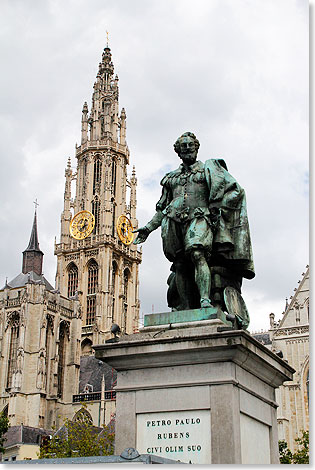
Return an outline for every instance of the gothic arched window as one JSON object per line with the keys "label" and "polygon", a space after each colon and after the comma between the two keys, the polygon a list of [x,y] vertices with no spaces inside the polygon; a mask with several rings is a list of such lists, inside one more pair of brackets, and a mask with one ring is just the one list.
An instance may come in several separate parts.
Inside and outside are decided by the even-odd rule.
{"label": "gothic arched window", "polygon": [[73,297],[75,294],[78,288],[78,270],[77,266],[73,263],[71,263],[68,267],[67,269],[68,273],[68,297]]}
{"label": "gothic arched window", "polygon": [[126,304],[128,301],[128,283],[130,276],[130,272],[128,268],[127,267],[124,271],[124,300]]}
{"label": "gothic arched window", "polygon": [[85,424],[93,425],[93,420],[91,415],[86,409],[82,408],[74,415],[73,422]]}
{"label": "gothic arched window", "polygon": [[64,377],[65,366],[66,354],[66,343],[69,337],[69,327],[65,321],[61,321],[59,329],[59,333],[58,362],[57,387],[57,392],[59,397],[62,397],[63,393]]}
{"label": "gothic arched window", "polygon": [[10,322],[10,341],[8,361],[7,385],[8,389],[12,387],[12,383],[13,373],[16,369],[17,365],[17,354],[19,335],[19,314],[14,314]]}
{"label": "gothic arched window", "polygon": [[86,325],[90,325],[94,324],[95,320],[96,312],[96,296],[98,285],[98,265],[95,260],[91,260],[88,265],[88,287],[87,304]]}
{"label": "gothic arched window", "polygon": [[98,197],[96,196],[92,202],[92,212],[95,218],[95,223],[94,232],[97,233],[98,233],[99,229],[100,211],[100,202]]}
{"label": "gothic arched window", "polygon": [[53,319],[50,314],[46,316],[47,321],[46,334],[45,342],[46,358],[46,385],[48,390],[49,382],[49,375],[50,369],[49,371],[50,359],[51,344],[53,333]]}
{"label": "gothic arched window", "polygon": [[90,325],[94,324],[96,313],[96,296],[88,296],[87,299],[87,310],[86,321],[86,325]]}
{"label": "gothic arched window", "polygon": [[112,320],[114,321],[115,302],[115,296],[116,282],[117,264],[115,261],[113,261],[112,266],[111,284],[112,300]]}
{"label": "gothic arched window", "polygon": [[99,191],[100,187],[101,178],[102,164],[100,157],[99,156],[95,158],[94,163],[94,170],[93,189],[93,194],[94,194]]}
{"label": "gothic arched window", "polygon": [[307,310],[307,318],[309,322],[309,298],[307,298],[305,302],[305,303]]}
{"label": "gothic arched window", "polygon": [[87,174],[87,161],[85,158],[83,161],[83,179],[85,179]]}
{"label": "gothic arched window", "polygon": [[112,193],[114,197],[116,194],[116,179],[117,167],[116,162],[113,158],[112,163],[112,172],[111,170],[112,176],[111,183],[112,189]]}
{"label": "gothic arched window", "polygon": [[88,295],[91,294],[95,294],[97,290],[98,280],[98,265],[96,261],[95,260],[91,260],[88,265]]}
{"label": "gothic arched window", "polygon": [[113,203],[112,210],[112,234],[113,238],[115,236],[116,222],[116,208],[115,203]]}
{"label": "gothic arched window", "polygon": [[84,356],[91,355],[93,351],[92,348],[92,342],[90,339],[86,338],[82,341],[81,346],[81,355]]}
{"label": "gothic arched window", "polygon": [[123,321],[123,326],[125,332],[126,330],[127,323],[127,319],[128,299],[128,284],[130,276],[130,272],[128,268],[127,267],[124,271],[124,279],[123,277],[124,285],[124,302]]}

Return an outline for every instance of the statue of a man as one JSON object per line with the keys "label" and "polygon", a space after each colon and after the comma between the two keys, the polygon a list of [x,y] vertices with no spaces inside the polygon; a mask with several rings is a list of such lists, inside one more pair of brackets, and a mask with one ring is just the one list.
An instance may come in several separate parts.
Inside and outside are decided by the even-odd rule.
{"label": "statue of a man", "polygon": [[164,254],[172,263],[171,269],[172,273],[168,280],[168,305],[174,310],[183,310],[204,307],[224,307],[223,291],[226,286],[234,287],[240,294],[243,277],[250,279],[255,277],[244,190],[229,173],[223,159],[211,159],[203,163],[196,160],[200,143],[192,132],[187,132],[178,138],[174,145],[175,151],[183,162],[178,169],[166,174],[162,181],[162,195],[156,206],[156,213],[150,222],[137,230],[138,234],[134,244],[143,243],[150,233],[160,226],[162,237]]}

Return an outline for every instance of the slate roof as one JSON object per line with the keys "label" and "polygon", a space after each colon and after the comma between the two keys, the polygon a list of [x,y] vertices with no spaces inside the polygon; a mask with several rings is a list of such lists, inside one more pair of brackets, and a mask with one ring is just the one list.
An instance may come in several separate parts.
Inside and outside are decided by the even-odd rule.
{"label": "slate roof", "polygon": [[21,273],[12,280],[11,281],[6,283],[6,287],[5,285],[1,290],[3,290],[5,287],[14,288],[24,287],[28,282],[43,283],[45,284],[46,289],[50,291],[54,290],[54,288],[47,280],[43,275],[39,275],[33,271],[29,271],[31,272],[25,274]]}
{"label": "slate roof", "polygon": [[47,430],[43,430],[45,429],[32,427],[21,425],[17,426],[11,426],[5,434],[4,436],[6,440],[4,444],[5,448],[15,445],[20,444],[36,444],[40,445],[41,436],[52,434]]}
{"label": "slate roof", "polygon": [[270,339],[269,333],[267,332],[264,332],[260,333],[252,334],[252,336],[262,344],[265,345],[271,345],[272,343]]}
{"label": "slate roof", "polygon": [[113,384],[117,381],[117,372],[104,362],[97,359],[93,356],[82,356],[80,359],[80,366],[79,389],[79,393],[83,393],[84,387],[88,384],[93,385],[93,392],[97,392],[101,391],[101,386],[103,375],[105,378],[105,389],[109,390],[113,388]]}

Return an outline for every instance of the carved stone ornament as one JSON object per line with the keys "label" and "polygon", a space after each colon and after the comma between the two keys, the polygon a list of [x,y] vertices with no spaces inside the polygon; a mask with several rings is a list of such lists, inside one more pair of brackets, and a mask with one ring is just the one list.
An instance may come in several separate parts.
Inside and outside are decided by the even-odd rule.
{"label": "carved stone ornament", "polygon": [[24,348],[20,347],[17,350],[17,360],[16,371],[22,373],[23,369],[24,361]]}
{"label": "carved stone ornament", "polygon": [[5,331],[7,331],[8,327],[11,326],[17,325],[20,326],[20,316],[19,312],[15,311],[11,312],[10,311],[7,315],[6,325],[5,327]]}
{"label": "carved stone ornament", "polygon": [[277,330],[274,334],[274,336],[286,336],[296,334],[300,334],[307,333],[309,332],[309,328],[308,326],[304,326],[302,327],[297,327],[285,328]]}
{"label": "carved stone ornament", "polygon": [[54,319],[53,315],[49,314],[47,314],[46,317],[47,322],[47,326],[49,329],[50,327],[53,335],[54,333]]}
{"label": "carved stone ornament", "polygon": [[284,383],[286,384],[282,384],[290,390],[300,390],[301,388],[300,384],[288,384]]}
{"label": "carved stone ornament", "polygon": [[124,262],[124,269],[129,268],[131,272],[132,266],[131,262],[129,262],[129,261],[125,259]]}

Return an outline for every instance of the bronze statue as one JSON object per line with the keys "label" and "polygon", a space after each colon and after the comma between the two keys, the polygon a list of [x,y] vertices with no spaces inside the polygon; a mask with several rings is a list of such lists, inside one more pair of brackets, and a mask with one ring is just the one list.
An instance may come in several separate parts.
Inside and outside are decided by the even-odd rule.
{"label": "bronze statue", "polygon": [[212,159],[205,162],[197,161],[197,155],[200,144],[193,133],[187,132],[178,138],[174,145],[175,151],[183,162],[178,169],[166,174],[162,181],[162,195],[156,206],[156,213],[150,222],[134,232],[138,232],[135,244],[144,242],[150,233],[161,226],[164,255],[172,262],[171,274],[168,280],[168,305],[174,310],[183,310],[208,307],[218,307],[227,311],[224,298],[224,291],[226,287],[234,288],[240,295],[243,277],[250,279],[255,277],[246,207],[245,192],[228,171],[225,161],[221,159]]}

